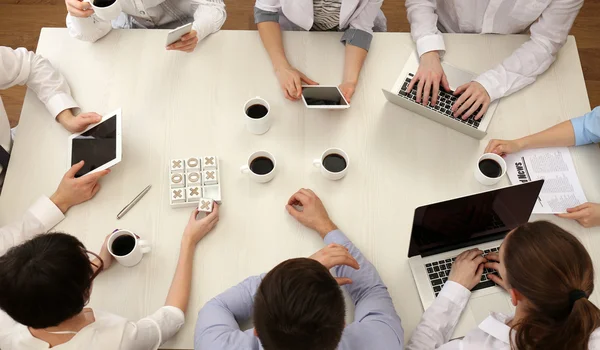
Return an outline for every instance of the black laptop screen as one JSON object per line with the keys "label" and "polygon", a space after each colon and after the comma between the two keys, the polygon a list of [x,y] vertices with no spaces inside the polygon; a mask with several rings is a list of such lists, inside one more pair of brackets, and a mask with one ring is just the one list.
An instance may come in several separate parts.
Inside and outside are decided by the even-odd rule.
{"label": "black laptop screen", "polygon": [[509,231],[528,221],[534,207],[543,184],[543,180],[527,183],[442,202],[420,207],[415,210],[408,257],[419,255],[426,256],[485,242],[503,238]]}

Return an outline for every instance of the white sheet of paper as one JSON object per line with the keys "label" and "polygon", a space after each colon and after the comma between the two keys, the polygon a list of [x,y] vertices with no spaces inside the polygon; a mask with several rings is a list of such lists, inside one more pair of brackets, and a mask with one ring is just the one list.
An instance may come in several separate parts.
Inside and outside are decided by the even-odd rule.
{"label": "white sheet of paper", "polygon": [[507,172],[512,184],[524,183],[544,178],[545,182],[533,211],[534,214],[546,214],[565,213],[567,209],[587,202],[586,198],[577,175],[569,149],[564,147],[527,150],[506,156]]}

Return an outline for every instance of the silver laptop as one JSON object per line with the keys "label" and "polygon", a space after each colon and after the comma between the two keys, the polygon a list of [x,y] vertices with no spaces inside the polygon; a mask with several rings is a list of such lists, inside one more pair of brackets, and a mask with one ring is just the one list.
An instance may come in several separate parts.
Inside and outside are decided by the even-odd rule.
{"label": "silver laptop", "polygon": [[[453,262],[458,255],[468,249],[479,248],[486,254],[498,251],[504,237],[513,229],[528,222],[544,181],[544,180],[526,183],[419,207],[415,211],[408,255],[411,269],[424,309],[431,305],[447,281]],[[452,337],[462,337],[489,316],[491,311],[500,312],[507,314],[514,312],[509,295],[486,277],[488,273],[498,273],[494,270],[485,269],[477,286],[472,289],[472,294]]]}
{"label": "silver laptop", "polygon": [[[472,137],[480,140],[486,136],[488,127],[498,104],[498,100],[491,103],[485,114],[477,122],[474,118],[480,110],[479,109],[471,116],[464,121],[461,117],[455,118],[450,109],[459,96],[454,96],[452,92],[448,93],[440,86],[440,90],[436,106],[431,106],[431,97],[428,105],[424,106],[416,101],[417,84],[413,87],[412,91],[406,91],[409,84],[417,71],[419,64],[417,53],[413,52],[409,57],[398,79],[391,90],[382,89],[385,96],[389,101],[399,106]],[[477,75],[467,71],[462,70],[444,62],[442,65],[448,80],[450,87],[453,91],[460,86],[473,80]]]}

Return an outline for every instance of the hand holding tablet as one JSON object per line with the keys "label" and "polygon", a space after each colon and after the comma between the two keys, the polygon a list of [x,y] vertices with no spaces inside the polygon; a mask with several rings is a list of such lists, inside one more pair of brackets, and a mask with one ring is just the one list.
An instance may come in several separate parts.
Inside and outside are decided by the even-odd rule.
{"label": "hand holding tablet", "polygon": [[302,99],[307,108],[322,109],[345,109],[350,107],[350,105],[340,90],[337,86],[324,86],[320,85],[308,86],[302,86]]}
{"label": "hand holding tablet", "polygon": [[166,45],[167,45],[167,50],[175,50],[187,52],[192,52],[195,48],[199,40],[196,32],[193,28],[193,23],[189,23],[172,30],[168,33]]}

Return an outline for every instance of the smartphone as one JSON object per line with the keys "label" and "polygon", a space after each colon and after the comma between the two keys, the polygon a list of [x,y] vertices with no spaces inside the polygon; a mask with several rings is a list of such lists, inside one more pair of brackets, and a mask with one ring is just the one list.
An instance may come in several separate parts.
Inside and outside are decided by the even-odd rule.
{"label": "smartphone", "polygon": [[192,30],[193,23],[188,23],[188,24],[181,26],[170,31],[167,36],[167,41],[166,46],[168,46],[180,40],[182,36],[183,36],[191,32]]}
{"label": "smartphone", "polygon": [[350,106],[337,86],[309,85],[302,85],[302,98],[306,107],[308,108],[325,109],[345,109],[350,107]]}

